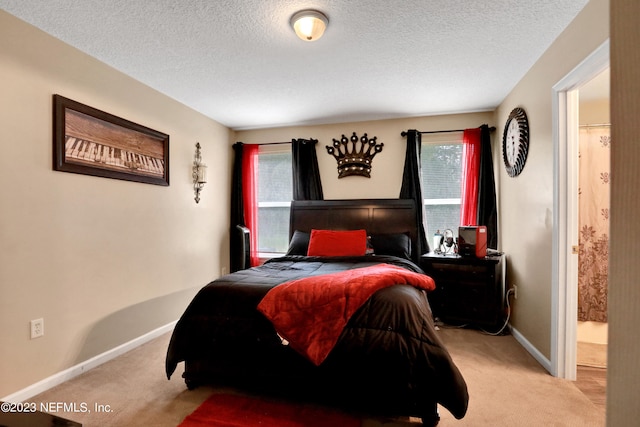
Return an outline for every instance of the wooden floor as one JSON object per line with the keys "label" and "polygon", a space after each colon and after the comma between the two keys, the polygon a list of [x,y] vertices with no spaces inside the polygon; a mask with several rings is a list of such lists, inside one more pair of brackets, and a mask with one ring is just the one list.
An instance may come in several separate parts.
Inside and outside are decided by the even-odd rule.
{"label": "wooden floor", "polygon": [[606,410],[606,368],[601,368],[577,365],[577,369],[576,386],[599,408]]}

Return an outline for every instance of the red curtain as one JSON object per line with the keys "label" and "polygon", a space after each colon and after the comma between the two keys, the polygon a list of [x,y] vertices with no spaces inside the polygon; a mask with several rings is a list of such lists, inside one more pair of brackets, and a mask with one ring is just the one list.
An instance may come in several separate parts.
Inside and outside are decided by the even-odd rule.
{"label": "red curtain", "polygon": [[463,140],[463,160],[462,169],[461,210],[460,225],[465,226],[470,226],[477,225],[478,193],[478,187],[480,166],[481,148],[481,128],[464,129]]}
{"label": "red curtain", "polygon": [[250,263],[251,267],[259,265],[258,246],[258,208],[257,193],[258,171],[258,159],[259,145],[253,144],[247,144],[243,147],[242,170],[243,197],[245,225],[250,231]]}

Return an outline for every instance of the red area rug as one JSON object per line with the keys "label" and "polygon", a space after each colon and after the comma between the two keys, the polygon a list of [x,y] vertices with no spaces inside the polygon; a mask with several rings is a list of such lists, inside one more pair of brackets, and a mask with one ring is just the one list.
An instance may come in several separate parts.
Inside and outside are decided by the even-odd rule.
{"label": "red area rug", "polygon": [[192,413],[183,420],[179,427],[197,427],[204,426],[227,427],[329,427],[361,427],[361,420],[333,409],[314,406],[301,403],[293,403],[228,394],[214,394]]}

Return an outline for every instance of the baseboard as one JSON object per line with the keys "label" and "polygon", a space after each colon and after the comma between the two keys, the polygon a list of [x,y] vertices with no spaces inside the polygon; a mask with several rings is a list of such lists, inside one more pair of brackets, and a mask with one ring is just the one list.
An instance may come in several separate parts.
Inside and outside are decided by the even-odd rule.
{"label": "baseboard", "polygon": [[36,395],[76,377],[85,372],[109,361],[164,334],[173,330],[177,321],[175,321],[151,331],[128,342],[107,351],[72,367],[57,373],[10,395],[0,398],[0,401],[16,403],[22,402]]}
{"label": "baseboard", "polygon": [[526,351],[530,353],[534,358],[539,363],[550,373],[552,373],[551,365],[551,361],[547,358],[522,335],[518,330],[514,328],[510,324],[510,329],[511,333],[518,342],[524,347]]}

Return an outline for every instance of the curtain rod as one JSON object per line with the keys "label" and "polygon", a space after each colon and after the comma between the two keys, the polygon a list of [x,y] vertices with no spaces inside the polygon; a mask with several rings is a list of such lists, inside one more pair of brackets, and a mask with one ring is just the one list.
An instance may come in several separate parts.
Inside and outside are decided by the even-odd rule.
{"label": "curtain rod", "polygon": [[[447,133],[459,132],[462,132],[466,129],[456,129],[452,130],[448,130],[428,131],[418,131],[418,133],[423,134]],[[400,132],[403,137],[407,135],[407,131]],[[496,128],[495,127],[491,127],[488,129],[492,132],[496,130]]]}
{"label": "curtain rod", "polygon": [[593,127],[604,127],[611,126],[611,124],[609,123],[601,123],[599,124],[593,124],[579,125],[580,128]]}
{"label": "curtain rod", "polygon": [[289,141],[273,142],[253,143],[244,143],[242,144],[251,145],[275,145],[292,144],[293,141],[301,139],[305,141],[313,141],[317,142],[318,141],[312,138],[311,139],[299,138],[294,138],[293,140]]}
{"label": "curtain rod", "polygon": [[293,142],[289,141],[283,141],[281,142],[275,142],[257,143],[247,143],[247,145],[275,145],[290,144]]}

